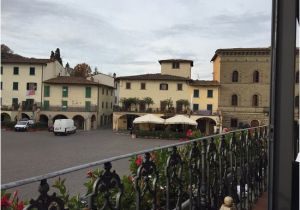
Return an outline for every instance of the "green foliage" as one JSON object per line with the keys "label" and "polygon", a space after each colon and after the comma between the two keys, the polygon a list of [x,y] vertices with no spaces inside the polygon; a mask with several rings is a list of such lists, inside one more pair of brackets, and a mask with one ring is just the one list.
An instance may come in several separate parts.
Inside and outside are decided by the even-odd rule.
{"label": "green foliage", "polygon": [[1,122],[1,126],[4,127],[13,129],[16,124],[16,122],[14,121],[3,121],[5,122]]}
{"label": "green foliage", "polygon": [[28,202],[29,201],[23,201],[18,198],[18,191],[14,191],[13,194],[5,191],[6,190],[1,190],[1,209],[4,210],[23,210],[26,204],[27,206]]}
{"label": "green foliage", "polygon": [[148,109],[150,109],[150,105],[153,105],[154,103],[153,99],[150,97],[147,97],[143,98],[143,99],[147,105],[148,107]]}

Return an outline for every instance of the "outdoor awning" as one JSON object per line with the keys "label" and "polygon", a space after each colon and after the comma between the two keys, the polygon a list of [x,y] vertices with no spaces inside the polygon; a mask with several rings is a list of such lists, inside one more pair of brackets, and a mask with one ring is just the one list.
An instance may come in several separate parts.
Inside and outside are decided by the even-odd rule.
{"label": "outdoor awning", "polygon": [[134,119],[133,123],[136,124],[148,123],[157,124],[164,124],[165,120],[156,116],[152,114],[148,114],[143,116],[142,116]]}
{"label": "outdoor awning", "polygon": [[197,125],[197,122],[194,120],[183,115],[176,115],[176,116],[169,118],[165,120],[165,124],[178,124],[193,125]]}

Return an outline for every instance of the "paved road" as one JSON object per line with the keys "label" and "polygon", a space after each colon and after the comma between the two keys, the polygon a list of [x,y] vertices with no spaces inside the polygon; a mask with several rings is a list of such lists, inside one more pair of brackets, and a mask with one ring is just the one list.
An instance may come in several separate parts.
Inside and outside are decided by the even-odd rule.
{"label": "paved road", "polygon": [[[67,136],[55,136],[51,133],[45,131],[31,132],[20,132],[6,131],[2,130],[1,143],[1,167],[2,171],[1,178],[1,182],[5,183],[44,174],[55,171],[74,166],[95,161],[114,156],[128,153],[156,146],[160,146],[174,143],[178,141],[151,139],[132,139],[127,135],[123,135],[114,133],[110,130],[100,130],[88,132],[77,132],[76,134]],[[87,170],[76,172],[63,176],[67,178],[67,185],[71,194],[76,194],[80,193],[82,195],[85,190],[83,186]],[[26,186],[18,187],[22,197],[26,199],[37,196],[38,183],[34,183]],[[113,162],[113,168],[120,174],[128,174],[128,159],[124,160]],[[49,180],[50,184],[56,179]]]}

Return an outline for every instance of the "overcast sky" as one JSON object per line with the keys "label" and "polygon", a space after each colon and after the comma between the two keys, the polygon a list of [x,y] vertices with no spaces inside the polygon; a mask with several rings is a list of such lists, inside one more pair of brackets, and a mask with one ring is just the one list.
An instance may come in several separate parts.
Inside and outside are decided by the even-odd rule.
{"label": "overcast sky", "polygon": [[194,60],[192,75],[194,79],[212,79],[212,65],[210,61],[216,49],[221,48],[250,47],[270,47],[271,29],[271,0],[253,0],[249,1],[241,0],[111,0],[32,0],[28,1],[22,0],[1,0],[1,42],[7,45],[16,53],[28,57],[46,58],[50,56],[50,51],[60,48],[64,64],[68,61],[72,67],[79,63],[85,62],[104,73],[115,73],[119,76],[161,72],[158,60],[171,58],[190,59]]}

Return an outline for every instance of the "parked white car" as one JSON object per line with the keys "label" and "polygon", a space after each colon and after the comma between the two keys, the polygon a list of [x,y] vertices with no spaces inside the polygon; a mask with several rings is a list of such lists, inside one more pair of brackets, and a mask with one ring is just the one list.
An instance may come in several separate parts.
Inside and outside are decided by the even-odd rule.
{"label": "parked white car", "polygon": [[16,125],[14,127],[16,132],[17,131],[27,131],[29,126],[29,121],[18,121]]}
{"label": "parked white car", "polygon": [[71,133],[75,133],[76,131],[76,126],[74,126],[74,121],[71,119],[58,119],[54,121],[53,131],[55,135],[61,134],[65,134],[66,135]]}

